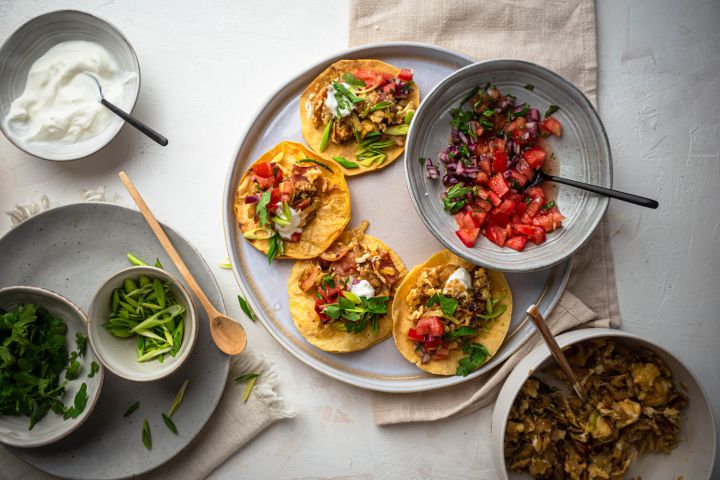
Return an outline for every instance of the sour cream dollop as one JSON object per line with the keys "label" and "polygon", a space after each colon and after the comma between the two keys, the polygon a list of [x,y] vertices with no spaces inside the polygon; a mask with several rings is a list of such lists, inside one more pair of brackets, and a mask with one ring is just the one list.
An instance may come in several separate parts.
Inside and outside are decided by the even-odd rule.
{"label": "sour cream dollop", "polygon": [[354,294],[359,297],[371,298],[375,296],[375,290],[372,286],[367,280],[363,279],[358,282],[352,286],[350,291]]}
{"label": "sour cream dollop", "polygon": [[459,281],[465,288],[465,289],[469,291],[472,281],[471,277],[469,273],[464,267],[459,267],[451,274],[446,282],[445,287],[447,287],[455,280]]}
{"label": "sour cream dollop", "polygon": [[[335,90],[331,84],[327,88],[327,94],[325,104],[335,118],[344,118],[351,114],[351,110],[342,107],[338,108],[338,103]],[[342,85],[349,89],[349,84],[343,83]]]}
{"label": "sour cream dollop", "polygon": [[99,102],[100,96],[98,85],[88,74],[95,76],[102,87],[103,96],[109,101],[122,107],[126,89],[138,77],[135,73],[123,71],[106,49],[97,43],[86,41],[67,41],[55,45],[33,63],[28,73],[25,89],[22,95],[14,100],[4,120],[7,129],[18,140],[25,143],[44,142],[74,144],[97,135],[106,129],[111,122],[122,121],[109,111]]}
{"label": "sour cream dollop", "polygon": [[299,226],[301,221],[301,217],[298,211],[289,206],[290,218],[286,219],[290,223],[284,224],[275,223],[275,229],[280,235],[283,239],[290,240],[293,234],[302,232],[302,230]]}

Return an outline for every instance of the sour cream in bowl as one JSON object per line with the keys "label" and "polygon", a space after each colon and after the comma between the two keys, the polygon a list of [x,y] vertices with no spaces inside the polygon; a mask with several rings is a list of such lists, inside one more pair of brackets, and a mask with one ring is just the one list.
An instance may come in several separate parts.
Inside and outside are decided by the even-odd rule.
{"label": "sour cream in bowl", "polygon": [[70,10],[53,12],[34,18],[19,28],[0,48],[0,129],[11,142],[29,154],[48,160],[73,160],[87,156],[99,150],[110,142],[124,125],[123,121],[100,104],[99,82],[105,98],[126,111],[131,111],[137,99],[140,83],[140,72],[136,55],[124,36],[112,25],[87,13]]}

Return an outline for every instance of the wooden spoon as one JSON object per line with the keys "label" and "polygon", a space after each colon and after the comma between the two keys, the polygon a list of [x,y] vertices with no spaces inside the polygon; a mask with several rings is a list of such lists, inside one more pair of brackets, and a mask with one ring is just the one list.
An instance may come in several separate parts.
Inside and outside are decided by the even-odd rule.
{"label": "wooden spoon", "polygon": [[221,351],[229,355],[235,355],[240,353],[245,349],[247,342],[247,336],[243,327],[236,321],[220,312],[213,306],[196,281],[144,200],[124,171],[120,171],[119,177],[162,246],[182,276],[199,300],[206,312],[210,323],[211,337]]}
{"label": "wooden spoon", "polygon": [[555,359],[560,366],[565,375],[572,386],[576,393],[584,403],[587,403],[587,396],[583,388],[580,384],[564,354],[546,324],[543,317],[540,313],[535,304],[528,308],[527,312],[532,320],[536,328],[541,334]]}

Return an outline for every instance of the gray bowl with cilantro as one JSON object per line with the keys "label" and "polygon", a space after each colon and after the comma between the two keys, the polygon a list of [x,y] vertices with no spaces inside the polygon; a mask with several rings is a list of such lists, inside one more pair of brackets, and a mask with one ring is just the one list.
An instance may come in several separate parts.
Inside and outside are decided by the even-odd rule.
{"label": "gray bowl with cilantro", "polygon": [[111,276],[98,290],[92,300],[88,313],[90,342],[101,363],[112,372],[124,379],[140,382],[154,381],[166,377],[178,369],[191,354],[198,336],[198,328],[196,311],[190,294],[179,280],[158,266],[143,265],[139,260],[140,265],[125,269]]}
{"label": "gray bowl with cilantro", "polygon": [[0,400],[0,443],[18,447],[40,447],[59,440],[78,428],[89,417],[99,396],[104,378],[104,370],[88,344],[86,315],[67,299],[58,294],[38,287],[17,286],[0,289]]}

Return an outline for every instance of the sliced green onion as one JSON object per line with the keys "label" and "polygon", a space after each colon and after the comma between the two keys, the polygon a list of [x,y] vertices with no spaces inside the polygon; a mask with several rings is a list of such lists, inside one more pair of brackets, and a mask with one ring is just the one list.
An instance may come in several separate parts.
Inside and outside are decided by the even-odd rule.
{"label": "sliced green onion", "polygon": [[355,169],[359,168],[358,164],[354,162],[348,160],[342,157],[338,156],[334,156],[332,159],[343,167],[349,169]]}
{"label": "sliced green onion", "polygon": [[321,141],[319,147],[319,151],[322,152],[326,149],[329,141],[332,128],[335,120],[331,119],[325,127]]}
{"label": "sliced green onion", "polygon": [[173,414],[179,407],[182,402],[189,381],[186,379],[182,384],[172,404],[168,416],[172,416]]}
{"label": "sliced green onion", "polygon": [[404,124],[396,125],[386,129],[384,133],[388,135],[398,136],[407,135],[407,134],[409,130],[409,124],[408,124],[402,123]]}
{"label": "sliced green onion", "polygon": [[327,165],[319,161],[313,159],[307,158],[299,160],[298,159],[297,163],[312,163],[317,165],[333,173],[333,170]]}
{"label": "sliced green onion", "polygon": [[248,239],[255,240],[266,240],[273,236],[274,232],[270,228],[264,227],[257,227],[243,233],[243,236]]}

